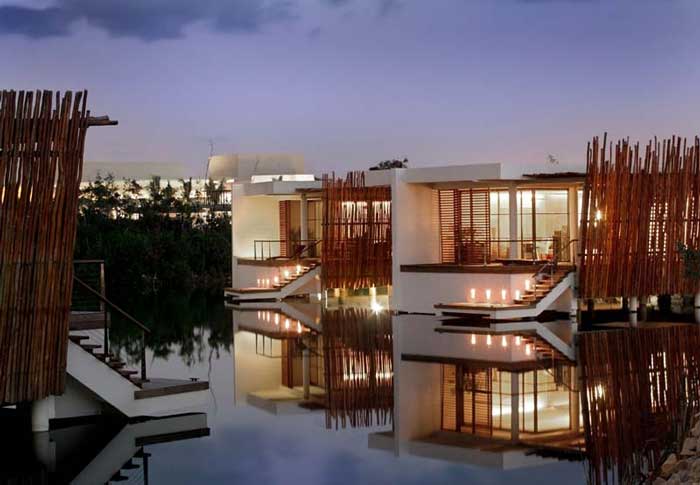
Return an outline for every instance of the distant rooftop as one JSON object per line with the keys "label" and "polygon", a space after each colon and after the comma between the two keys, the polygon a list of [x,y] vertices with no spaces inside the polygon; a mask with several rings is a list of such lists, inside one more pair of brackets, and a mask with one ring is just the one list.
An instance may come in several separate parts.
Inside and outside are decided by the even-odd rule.
{"label": "distant rooftop", "polygon": [[127,179],[146,180],[150,179],[154,175],[159,176],[163,179],[175,180],[192,176],[191,171],[188,171],[185,166],[179,163],[161,162],[85,162],[83,167],[82,180],[84,182],[94,181],[98,175],[104,177],[110,174],[117,180]]}

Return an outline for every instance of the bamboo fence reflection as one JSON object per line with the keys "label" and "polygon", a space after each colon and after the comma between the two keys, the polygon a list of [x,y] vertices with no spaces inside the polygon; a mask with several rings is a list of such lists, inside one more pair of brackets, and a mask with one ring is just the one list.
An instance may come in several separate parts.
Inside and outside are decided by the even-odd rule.
{"label": "bamboo fence reflection", "polygon": [[70,302],[72,286],[72,261],[77,218],[78,193],[81,175],[86,130],[89,125],[89,113],[86,109],[87,92],[67,92],[63,95],[46,92],[1,91],[0,96],[0,224],[0,405],[36,400],[51,394],[59,394],[64,390]]}
{"label": "bamboo fence reflection", "polygon": [[326,424],[328,428],[346,427],[348,423],[353,427],[363,427],[391,423],[393,419],[393,358],[391,314],[387,311],[377,313],[366,309],[352,308],[324,311],[323,322],[324,365],[326,389]]}
{"label": "bamboo fence reflection", "polygon": [[579,353],[582,382],[582,400],[590,483],[638,483],[644,474],[654,470],[658,466],[665,448],[673,438],[675,428],[700,408],[700,330],[697,326],[678,325],[674,326],[609,331],[586,332],[579,335]]}
{"label": "bamboo fence reflection", "polygon": [[581,232],[580,295],[584,298],[627,296],[644,296],[662,294],[691,294],[700,291],[700,282],[685,278],[683,258],[677,248],[679,243],[694,249],[700,249],[700,140],[696,137],[692,144],[681,138],[649,142],[642,152],[639,145],[631,145],[628,139],[607,147],[607,134],[601,142],[596,136],[588,146],[587,173],[583,194]]}
{"label": "bamboo fence reflection", "polygon": [[385,286],[391,284],[392,261],[391,256],[391,189],[387,186],[365,187],[364,172],[350,172],[345,180],[323,175],[323,223],[322,278],[324,288],[345,288],[354,289],[375,286]]}

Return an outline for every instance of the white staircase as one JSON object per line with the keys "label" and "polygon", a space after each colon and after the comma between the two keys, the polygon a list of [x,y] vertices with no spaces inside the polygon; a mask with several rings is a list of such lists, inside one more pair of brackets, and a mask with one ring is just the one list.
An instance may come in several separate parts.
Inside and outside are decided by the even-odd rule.
{"label": "white staircase", "polygon": [[289,279],[283,280],[269,288],[225,288],[224,293],[226,298],[236,301],[249,301],[280,300],[296,294],[307,294],[317,292],[320,287],[319,279],[320,281],[321,268],[320,264],[311,263],[307,266],[302,266],[299,272],[290,275]]}
{"label": "white staircase", "polygon": [[[72,338],[68,345],[67,364],[67,374],[93,393],[100,399],[128,417],[157,416],[187,409],[195,409],[205,404],[208,400],[208,382],[183,380],[151,378],[144,382],[135,377],[137,371],[127,371],[120,365],[114,366],[115,360],[107,359],[93,352],[91,347],[85,348],[86,344],[78,344]],[[58,415],[54,418],[64,417]]]}
{"label": "white staircase", "polygon": [[434,306],[439,315],[446,316],[471,315],[478,315],[491,320],[516,320],[536,317],[553,306],[556,301],[567,291],[574,287],[575,274],[572,268],[555,271],[553,275],[547,275],[535,284],[534,289],[527,291],[520,300],[516,300],[513,304],[495,304],[491,305],[483,304],[455,303],[440,303]]}

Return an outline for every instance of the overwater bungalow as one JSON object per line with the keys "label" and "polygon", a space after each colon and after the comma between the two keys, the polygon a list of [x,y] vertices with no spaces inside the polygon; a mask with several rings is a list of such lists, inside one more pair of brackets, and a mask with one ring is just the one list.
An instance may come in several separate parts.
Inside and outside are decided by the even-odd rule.
{"label": "overwater bungalow", "polygon": [[[485,449],[484,442],[511,449],[584,451],[583,425],[588,423],[582,399],[591,388],[578,367],[577,343],[582,314],[590,321],[595,309],[616,308],[636,328],[663,294],[684,296],[700,308],[700,287],[685,272],[681,246],[698,248],[700,220],[697,145],[682,147],[678,139],[647,147],[646,159],[624,140],[609,155],[606,141],[595,139],[589,147],[587,166],[579,172],[527,173],[511,165],[494,163],[354,172],[343,178],[325,176],[321,181],[304,174],[303,167],[282,171],[273,166],[234,183],[232,200],[233,234],[233,287],[225,290],[226,298],[239,304],[297,301],[318,302],[322,306],[356,298],[369,310],[390,310],[393,332],[393,430],[372,435],[369,442],[384,448],[388,439],[395,451],[420,449],[422,455],[443,453],[445,446],[466,450]],[[388,295],[384,306],[376,302],[377,293]]]}

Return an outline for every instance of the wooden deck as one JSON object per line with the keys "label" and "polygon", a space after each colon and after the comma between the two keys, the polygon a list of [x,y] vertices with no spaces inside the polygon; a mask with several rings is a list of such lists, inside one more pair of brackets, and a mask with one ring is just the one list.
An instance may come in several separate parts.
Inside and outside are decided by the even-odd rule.
{"label": "wooden deck", "polygon": [[155,378],[141,384],[141,389],[134,392],[135,399],[143,399],[190,392],[200,391],[209,389],[209,382],[205,381],[197,381],[174,379]]}

